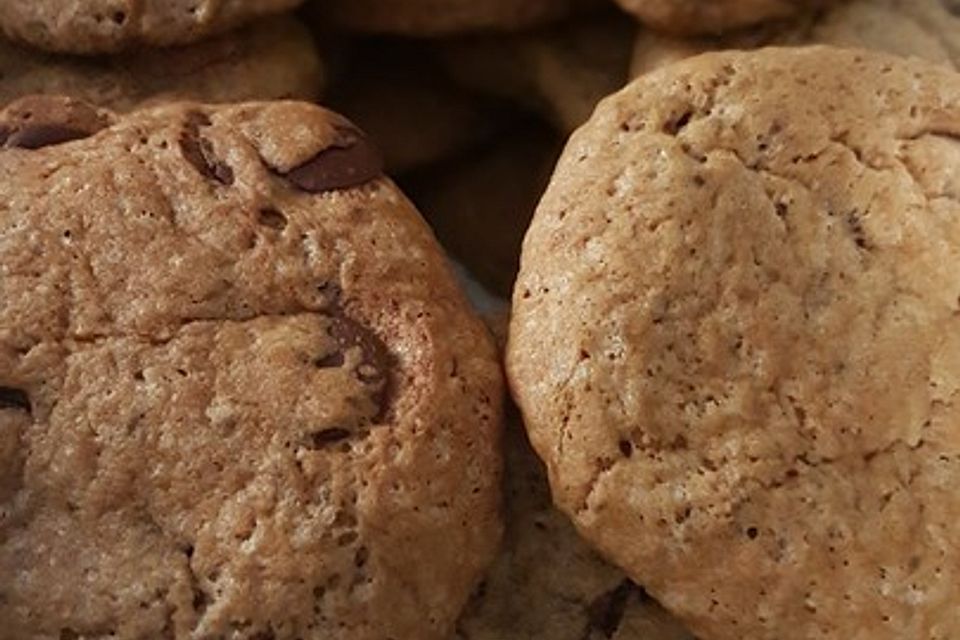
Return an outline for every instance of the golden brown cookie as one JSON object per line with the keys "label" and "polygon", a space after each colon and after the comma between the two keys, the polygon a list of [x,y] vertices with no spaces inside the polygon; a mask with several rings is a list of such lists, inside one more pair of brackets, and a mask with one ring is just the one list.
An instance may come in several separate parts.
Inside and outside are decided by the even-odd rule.
{"label": "golden brown cookie", "polygon": [[703,638],[714,640],[841,638],[859,640],[960,637],[960,497],[960,407],[953,402],[960,389],[960,144],[960,75],[937,65],[870,52],[813,47],[704,55],[648,74],[604,102],[566,148],[525,240],[507,352],[508,375],[536,450],[547,462],[554,499],[587,538]]}
{"label": "golden brown cookie", "polygon": [[347,29],[371,33],[386,33],[410,36],[442,36],[464,32],[490,30],[516,30],[548,22],[572,13],[578,8],[595,4],[595,0],[316,0],[310,5],[321,21]]}
{"label": "golden brown cookie", "polygon": [[146,46],[164,46],[194,42],[264,16],[290,9],[303,0],[5,0],[0,5],[0,30],[11,38],[45,50],[83,54],[114,52]]}
{"label": "golden brown cookie", "polygon": [[844,0],[615,0],[621,7],[655,30],[678,34],[716,34],[768,21],[794,17],[806,11],[822,8]]}
{"label": "golden brown cookie", "polygon": [[393,183],[382,175],[376,150],[360,131],[328,110],[298,102],[249,103],[226,107],[182,103],[119,117],[77,101],[42,97],[19,101],[0,113],[0,626],[0,636],[29,640],[158,638],[317,639],[450,638],[454,620],[498,546],[500,376],[496,353],[486,330],[469,310],[427,226]]}
{"label": "golden brown cookie", "polygon": [[599,100],[622,87],[627,80],[635,26],[621,15],[604,13],[586,18],[580,18],[542,29],[515,34],[468,37],[443,43],[438,50],[453,78],[469,89],[505,98],[547,117],[564,133],[570,132],[587,120]]}
{"label": "golden brown cookie", "polygon": [[505,439],[506,481],[506,527],[504,547],[494,565],[479,586],[457,625],[456,640],[691,640],[692,636],[621,572],[604,561],[579,538],[569,520],[552,506],[549,489],[542,464],[531,449],[518,419],[508,420]]}
{"label": "golden brown cookie", "polygon": [[547,183],[562,142],[550,128],[538,121],[524,121],[503,134],[500,140],[470,152],[461,157],[411,175],[404,184],[411,197],[433,228],[443,246],[493,293],[503,297],[509,297],[517,270],[521,241],[535,207]]}
{"label": "golden brown cookie", "polygon": [[329,104],[358,124],[375,140],[383,153],[386,167],[393,174],[401,174],[454,156],[483,142],[502,130],[513,116],[499,101],[473,95],[452,82],[438,62],[421,47],[393,40],[375,38],[362,42],[352,52],[328,98]]}
{"label": "golden brown cookie", "polygon": [[875,50],[907,57],[917,57],[957,68],[960,64],[960,6],[950,0],[853,0],[816,13],[810,13],[791,21],[775,22],[717,37],[686,39],[641,30],[635,43],[631,74],[636,76],[666,64],[709,51],[728,49],[751,49],[767,46],[789,46],[819,44]]}
{"label": "golden brown cookie", "polygon": [[230,102],[291,98],[316,100],[325,82],[325,70],[311,36],[303,26],[293,18],[275,17],[253,26],[198,43],[175,48],[147,49],[110,57],[83,58],[35,52],[0,39],[0,106],[30,94],[71,95],[116,111],[128,111],[140,106],[164,101],[195,100],[206,102]]}

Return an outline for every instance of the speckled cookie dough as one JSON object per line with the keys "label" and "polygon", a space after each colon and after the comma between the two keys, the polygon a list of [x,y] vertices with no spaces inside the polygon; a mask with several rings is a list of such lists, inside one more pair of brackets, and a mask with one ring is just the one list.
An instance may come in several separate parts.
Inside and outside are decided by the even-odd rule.
{"label": "speckled cookie dough", "polygon": [[725,49],[751,49],[767,46],[792,46],[819,44],[875,50],[907,57],[916,57],[955,68],[960,67],[960,5],[952,0],[854,0],[789,21],[774,22],[716,37],[685,39],[645,30],[640,31],[635,42],[631,74],[637,76],[656,68],[700,53]]}
{"label": "speckled cookie dough", "polygon": [[850,640],[947,639],[960,637],[960,496],[960,409],[954,401],[960,387],[960,144],[960,76],[942,66],[870,52],[811,47],[704,55],[648,74],[604,102],[566,148],[525,240],[507,353],[507,371],[536,451],[546,462],[555,501],[593,544],[702,637],[713,640],[842,638]]}
{"label": "speckled cookie dough", "polygon": [[147,46],[164,46],[194,42],[264,16],[292,9],[303,0],[4,0],[0,5],[0,30],[11,38],[45,50],[81,54],[107,53]]}
{"label": "speckled cookie dough", "polygon": [[330,111],[299,102],[249,103],[226,107],[176,104],[121,117],[74,100],[38,97],[20,100],[0,114],[0,636],[27,640],[167,638],[308,639],[449,638],[460,610],[498,546],[501,382],[495,350],[482,323],[471,314],[429,230],[399,190],[382,174],[378,153],[360,130]]}
{"label": "speckled cookie dough", "polygon": [[655,30],[678,34],[717,34],[726,31],[758,24],[766,21],[790,18],[811,10],[819,9],[845,0],[615,0],[621,7]]}
{"label": "speckled cookie dough", "polygon": [[277,16],[247,28],[195,44],[172,48],[146,49],[118,56],[89,58],[40,53],[0,39],[0,106],[31,94],[69,95],[115,111],[127,111],[153,103],[188,100],[217,103],[290,98],[316,100],[325,84],[325,69],[310,34],[296,19]]}

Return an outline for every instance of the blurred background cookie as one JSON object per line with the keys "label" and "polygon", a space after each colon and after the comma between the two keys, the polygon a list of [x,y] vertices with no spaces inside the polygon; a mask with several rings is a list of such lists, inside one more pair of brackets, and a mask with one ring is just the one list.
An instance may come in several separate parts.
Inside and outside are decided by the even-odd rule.
{"label": "blurred background cookie", "polygon": [[886,52],[907,57],[913,56],[956,68],[960,62],[960,10],[950,0],[853,0],[816,12],[806,12],[793,20],[774,22],[716,37],[685,39],[642,29],[636,40],[630,74],[636,76],[668,63],[709,51],[728,49],[751,49],[766,46],[797,46],[811,44],[826,44],[843,47],[855,47]]}
{"label": "blurred background cookie", "polygon": [[607,563],[579,537],[570,521],[553,506],[543,466],[530,447],[518,415],[510,411],[505,437],[506,483],[506,529],[503,549],[464,611],[457,625],[456,640],[693,640],[691,635],[621,571]]}
{"label": "blurred background cookie", "polygon": [[85,54],[112,52],[143,46],[163,46],[193,42],[230,29],[260,17],[290,9],[299,4],[302,0],[169,0],[146,2],[139,0],[17,0],[0,2],[0,28],[8,37],[45,50]]}
{"label": "blurred background cookie", "polygon": [[819,8],[844,0],[615,0],[623,9],[631,13],[652,29],[676,34],[717,34],[726,31],[773,20],[783,19],[798,15],[805,11]]}
{"label": "blurred background cookie", "polygon": [[476,36],[450,40],[438,45],[439,54],[454,79],[471,89],[505,98],[547,117],[564,133],[569,133],[587,119],[600,99],[622,87],[627,80],[631,46],[637,28],[629,18],[613,11],[583,16],[545,28],[515,34]]}
{"label": "blurred background cookie", "polygon": [[563,141],[547,124],[528,119],[517,124],[488,145],[408,176],[401,183],[431,225],[442,245],[496,295],[509,297],[516,274],[523,235],[552,170]]}
{"label": "blurred background cookie", "polygon": [[290,98],[312,100],[319,97],[325,81],[325,69],[312,37],[296,18],[280,16],[263,20],[254,25],[198,43],[168,48],[145,48],[112,56],[82,57],[40,52],[0,39],[0,106],[28,94],[56,94],[73,96],[116,111],[124,111],[155,102],[175,100],[193,100],[205,102],[228,102]]}
{"label": "blurred background cookie", "polygon": [[517,116],[499,100],[482,97],[464,90],[452,81],[430,51],[411,43],[396,39],[370,38],[352,42],[342,56],[341,67],[325,101],[363,128],[377,142],[383,153],[387,169],[393,175],[398,175],[456,155],[489,139],[502,130]]}
{"label": "blurred background cookie", "polygon": [[386,33],[410,36],[439,36],[472,31],[495,30],[515,30],[554,20],[570,14],[582,7],[597,4],[599,0],[313,0],[309,8],[324,22],[336,27],[371,33]]}

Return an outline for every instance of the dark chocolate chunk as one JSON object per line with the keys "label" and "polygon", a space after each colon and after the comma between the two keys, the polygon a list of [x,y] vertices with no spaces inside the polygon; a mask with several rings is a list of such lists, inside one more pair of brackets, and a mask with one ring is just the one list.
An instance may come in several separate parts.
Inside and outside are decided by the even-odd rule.
{"label": "dark chocolate chunk", "polygon": [[0,386],[0,409],[16,409],[30,412],[32,408],[28,395],[23,390],[10,387]]}
{"label": "dark chocolate chunk", "polygon": [[195,112],[188,115],[184,130],[179,139],[179,145],[183,156],[200,174],[209,179],[215,180],[224,185],[232,185],[234,181],[234,174],[232,168],[223,161],[216,157],[213,147],[209,140],[203,137],[200,132],[200,127],[210,126],[210,119],[204,114]]}
{"label": "dark chocolate chunk", "polygon": [[381,154],[374,144],[360,131],[354,128],[343,126],[338,129],[338,135],[334,143],[306,162],[283,175],[290,183],[303,190],[312,193],[318,193],[360,186],[378,178],[383,174],[383,162]]}
{"label": "dark chocolate chunk", "polygon": [[368,327],[345,315],[338,309],[335,315],[329,317],[330,325],[327,331],[336,344],[334,351],[316,360],[315,365],[320,368],[342,367],[346,361],[345,354],[349,349],[359,349],[361,356],[360,361],[353,372],[360,381],[369,386],[375,402],[379,408],[378,418],[382,417],[387,407],[387,398],[390,381],[390,371],[393,365],[393,359],[387,347],[379,337]]}
{"label": "dark chocolate chunk", "polygon": [[594,631],[600,632],[605,638],[612,638],[621,624],[631,594],[637,592],[643,595],[643,591],[629,580],[624,580],[616,588],[597,597],[588,607],[588,623],[587,638]]}
{"label": "dark chocolate chunk", "polygon": [[46,96],[29,96],[11,104],[0,114],[0,144],[5,148],[16,148],[34,150],[88,137],[108,125],[108,118],[89,104],[74,99]]}
{"label": "dark chocolate chunk", "polygon": [[332,427],[311,433],[308,437],[307,447],[314,450],[322,449],[330,445],[346,439],[351,435],[351,431],[340,427]]}

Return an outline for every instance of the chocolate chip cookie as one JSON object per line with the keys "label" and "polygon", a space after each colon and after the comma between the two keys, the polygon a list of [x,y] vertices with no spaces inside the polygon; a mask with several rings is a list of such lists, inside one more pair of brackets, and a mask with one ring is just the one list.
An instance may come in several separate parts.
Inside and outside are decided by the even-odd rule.
{"label": "chocolate chip cookie", "polygon": [[547,22],[569,14],[581,7],[596,4],[595,0],[317,0],[313,5],[313,9],[321,20],[356,31],[414,36],[440,36],[463,32],[489,30],[516,30]]}
{"label": "chocolate chip cookie", "polygon": [[662,65],[704,52],[725,49],[751,49],[767,46],[792,46],[812,44],[822,44],[887,52],[906,57],[914,56],[956,68],[960,67],[960,5],[950,0],[853,0],[822,11],[808,14],[794,20],[771,23],[717,37],[684,39],[642,30],[636,40],[631,72],[634,77]]}
{"label": "chocolate chip cookie", "polygon": [[829,6],[843,0],[615,0],[619,5],[655,30],[678,34],[713,34],[757,24],[765,21],[789,18],[807,11]]}
{"label": "chocolate chip cookie", "polygon": [[441,57],[454,78],[469,89],[509,99],[550,119],[562,131],[567,134],[587,120],[599,100],[623,86],[628,78],[628,70],[636,27],[631,20],[615,13],[604,13],[518,34],[475,36],[447,42],[438,47]]}
{"label": "chocolate chip cookie", "polygon": [[359,129],[327,110],[299,102],[248,103],[224,107],[179,103],[120,117],[68,99],[34,98],[16,102],[0,114],[0,580],[1,633],[7,638],[370,638],[448,638],[475,581],[496,552],[499,536],[499,437],[501,384],[496,353],[485,329],[469,310],[427,226],[380,168],[377,152]]}
{"label": "chocolate chip cookie", "polygon": [[507,353],[507,371],[535,448],[546,461],[555,502],[576,521],[580,532],[698,634],[711,640],[840,638],[844,639],[960,638],[960,497],[960,407],[953,402],[960,389],[960,172],[960,75],[939,65],[863,51],[810,47],[708,54],[649,73],[602,104],[590,122],[573,135],[526,235]]}
{"label": "chocolate chip cookie", "polygon": [[506,435],[506,527],[504,548],[492,568],[478,588],[457,625],[456,640],[693,640],[691,636],[638,586],[625,577],[623,573],[601,559],[576,533],[568,519],[553,507],[543,467],[529,446],[519,420],[508,420]]}
{"label": "chocolate chip cookie", "polygon": [[120,56],[85,58],[39,53],[0,39],[0,106],[30,94],[70,95],[116,111],[126,111],[155,102],[182,100],[210,102],[230,102],[291,98],[316,100],[324,85],[325,71],[312,38],[302,24],[290,17],[275,17],[250,27],[198,43],[175,48],[145,49]]}
{"label": "chocolate chip cookie", "polygon": [[295,7],[301,0],[15,0],[0,2],[0,30],[11,38],[45,50],[83,54],[115,52],[145,46],[163,46],[194,42],[269,14],[278,13]]}

